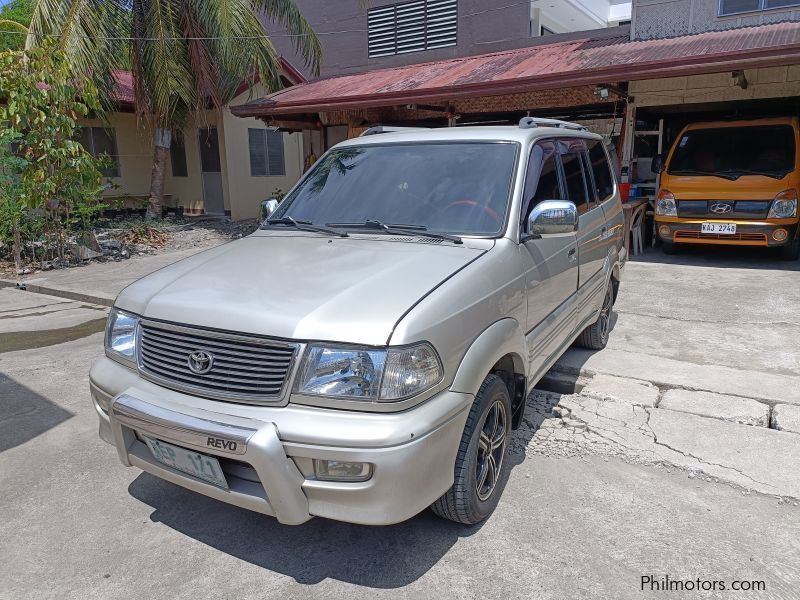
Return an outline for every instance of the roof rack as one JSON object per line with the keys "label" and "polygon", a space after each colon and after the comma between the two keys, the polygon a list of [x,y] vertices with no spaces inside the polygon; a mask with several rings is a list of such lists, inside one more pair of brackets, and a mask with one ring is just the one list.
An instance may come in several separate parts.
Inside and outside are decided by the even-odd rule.
{"label": "roof rack", "polygon": [[579,124],[555,119],[539,118],[526,116],[521,119],[518,126],[523,129],[541,127],[551,127],[581,131],[588,131],[587,127]]}
{"label": "roof rack", "polygon": [[420,131],[425,131],[430,128],[414,127],[390,126],[379,125],[368,128],[358,136],[361,137],[385,133],[398,133]]}

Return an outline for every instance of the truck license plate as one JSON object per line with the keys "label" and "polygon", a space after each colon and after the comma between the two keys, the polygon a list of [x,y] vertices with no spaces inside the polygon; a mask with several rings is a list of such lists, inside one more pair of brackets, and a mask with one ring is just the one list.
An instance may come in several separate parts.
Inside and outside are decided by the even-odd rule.
{"label": "truck license plate", "polygon": [[165,465],[203,480],[224,489],[229,489],[228,485],[217,459],[211,456],[195,452],[155,439],[146,436],[142,436],[155,460]]}
{"label": "truck license plate", "polygon": [[713,234],[732,235],[736,233],[736,223],[705,222],[701,224],[701,233]]}

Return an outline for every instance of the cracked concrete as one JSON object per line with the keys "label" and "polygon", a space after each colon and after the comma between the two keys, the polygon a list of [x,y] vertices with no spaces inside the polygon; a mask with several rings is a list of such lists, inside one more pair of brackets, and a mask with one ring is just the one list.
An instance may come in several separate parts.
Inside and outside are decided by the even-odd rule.
{"label": "cracked concrete", "polygon": [[670,466],[685,470],[693,477],[699,474],[710,480],[721,480],[747,490],[783,497],[800,498],[800,473],[796,467],[800,450],[800,435],[714,419],[672,410],[641,405],[629,399],[588,395],[584,392],[592,386],[591,381],[582,394],[563,395],[537,390],[529,397],[526,416],[522,426],[531,442],[523,449],[512,446],[511,452],[562,458],[595,456],[616,457],[631,463]]}

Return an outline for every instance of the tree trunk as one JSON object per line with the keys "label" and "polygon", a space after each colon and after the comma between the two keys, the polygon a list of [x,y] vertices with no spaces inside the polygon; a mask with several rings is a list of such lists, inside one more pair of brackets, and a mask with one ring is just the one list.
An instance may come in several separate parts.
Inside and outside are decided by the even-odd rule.
{"label": "tree trunk", "polygon": [[164,183],[167,158],[171,141],[171,131],[166,129],[159,129],[156,129],[154,137],[154,152],[149,200],[146,217],[148,220],[161,217],[164,192]]}
{"label": "tree trunk", "polygon": [[14,223],[13,232],[14,237],[13,246],[13,253],[16,272],[19,273],[23,270],[23,264],[21,256],[21,246],[22,246],[19,222],[18,221]]}

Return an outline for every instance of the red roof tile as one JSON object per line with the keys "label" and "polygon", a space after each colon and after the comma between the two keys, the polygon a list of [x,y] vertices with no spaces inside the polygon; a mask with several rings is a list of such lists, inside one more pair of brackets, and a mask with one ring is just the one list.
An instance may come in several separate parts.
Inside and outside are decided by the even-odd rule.
{"label": "red roof tile", "polygon": [[784,22],[772,24],[663,39],[629,41],[627,37],[605,37],[593,36],[507,51],[320,79],[289,88],[233,109],[234,114],[241,116],[261,116],[348,109],[501,94],[658,77],[717,72],[768,65],[800,63],[800,22]]}

